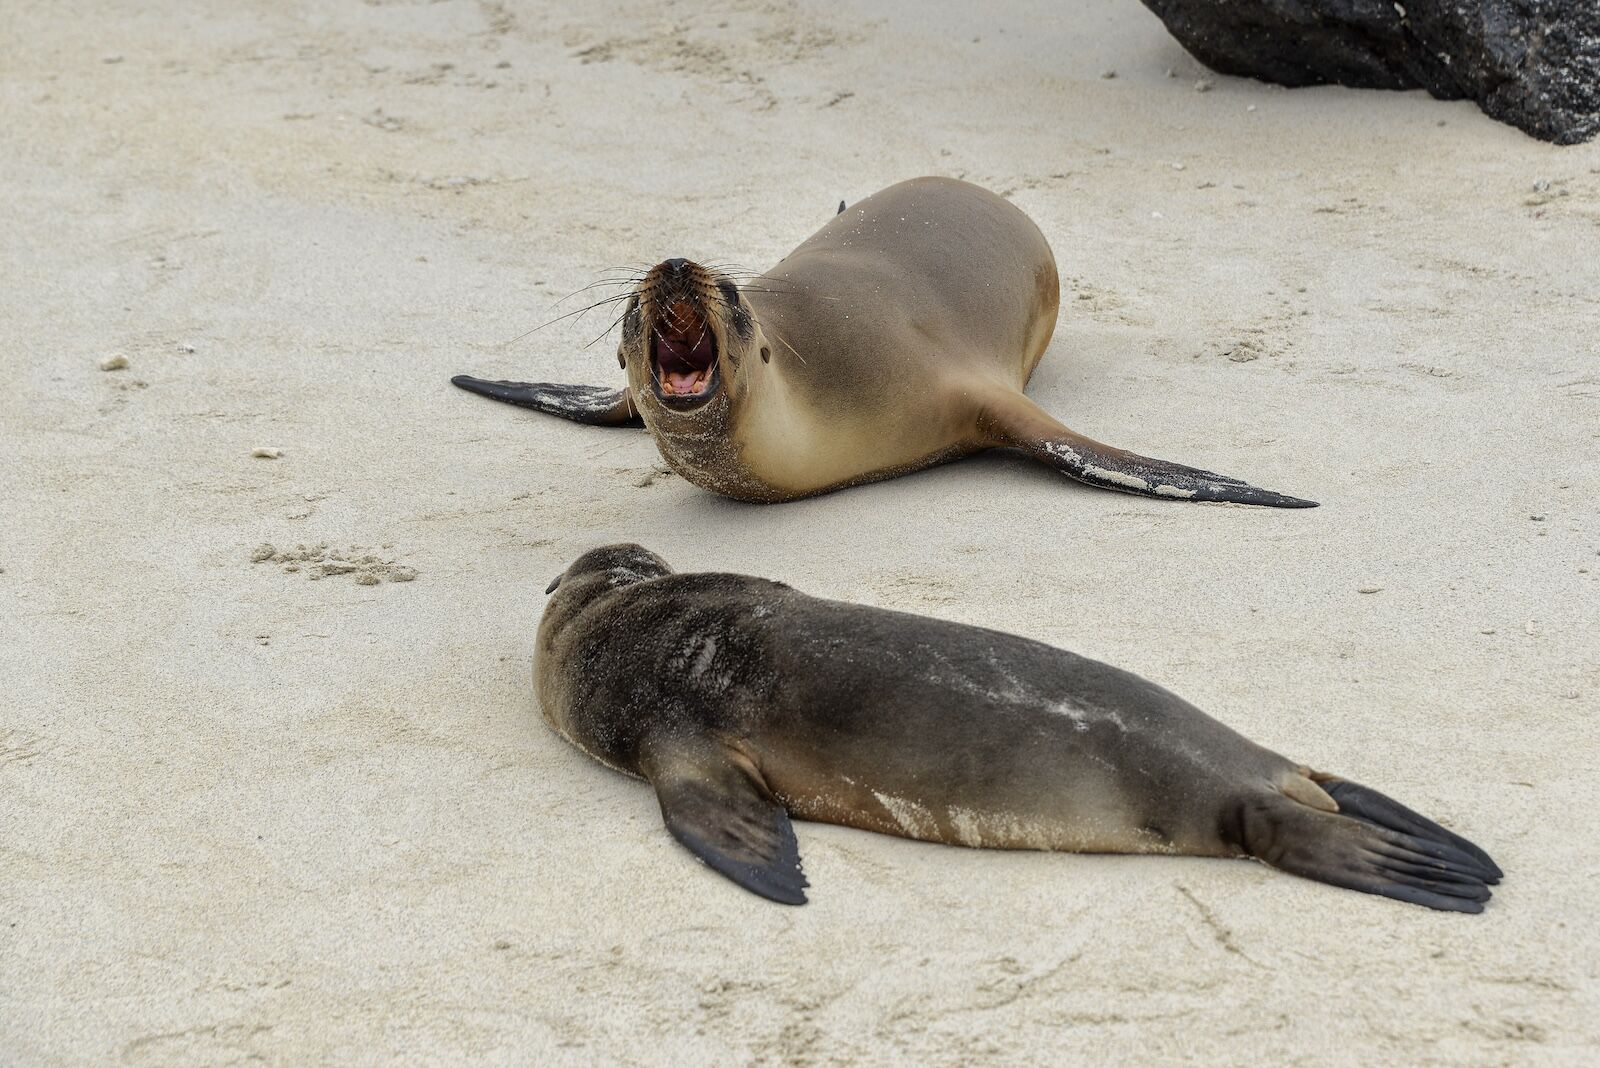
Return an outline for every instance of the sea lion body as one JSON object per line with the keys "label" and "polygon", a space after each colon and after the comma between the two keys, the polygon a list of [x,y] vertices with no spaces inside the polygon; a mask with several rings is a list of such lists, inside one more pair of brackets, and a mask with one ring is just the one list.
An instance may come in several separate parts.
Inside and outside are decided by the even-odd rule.
{"label": "sea lion body", "polygon": [[1476,847],[1367,788],[1307,769],[1255,744],[1170,692],[1127,672],[1018,636],[912,615],[809,597],[777,582],[728,574],[674,574],[659,558],[635,546],[615,546],[585,554],[564,574],[540,624],[535,665],[536,689],[545,718],[569,741],[610,767],[648,779],[657,789],[670,830],[709,864],[760,894],[797,903],[803,883],[787,814],[906,837],[968,846],[1096,852],[1258,857],[1298,874],[1440,908],[1477,912],[1500,871]]}
{"label": "sea lion body", "polygon": [[746,367],[750,382],[730,408],[727,451],[708,467],[691,466],[692,442],[679,440],[679,422],[648,388],[646,365],[634,371],[633,394],[668,463],[695,483],[747,500],[785,500],[900,474],[990,447],[980,428],[984,397],[1020,393],[1046,349],[1057,319],[1059,286],[1053,255],[1036,225],[1012,204],[981,188],[958,181],[927,179],[893,187],[840,213],[765,275],[746,297],[767,336],[774,360]]}
{"label": "sea lion body", "polygon": [[993,447],[1015,447],[1081,482],[1152,497],[1302,507],[1312,503],[1253,487],[1236,479],[1107,447],[1067,429],[1025,396],[1024,388],[1051,339],[1059,310],[1059,283],[1053,253],[1039,228],[1011,202],[964,181],[930,177],[898,183],[842,211],[771,270],[747,281],[684,259],[668,259],[629,283],[634,289],[606,300],[624,302],[618,358],[629,375],[626,389],[489,381],[459,375],[452,381],[471,391],[583,422],[646,425],[671,469],[699,486],[746,501],[781,502],[893,476]]}

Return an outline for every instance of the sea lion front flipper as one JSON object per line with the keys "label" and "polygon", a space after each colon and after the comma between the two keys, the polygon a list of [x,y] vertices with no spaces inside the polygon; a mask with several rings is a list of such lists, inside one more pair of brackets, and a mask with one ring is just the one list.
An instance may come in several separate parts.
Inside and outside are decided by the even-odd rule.
{"label": "sea lion front flipper", "polygon": [[593,386],[485,380],[466,375],[457,375],[451,379],[452,384],[471,392],[504,402],[533,409],[584,424],[612,426],[642,426],[643,422],[637,413],[628,390]]}
{"label": "sea lion front flipper", "polygon": [[1291,508],[1315,507],[1317,503],[1265,490],[1225,475],[1135,454],[1094,441],[1065,427],[1023,394],[1003,394],[985,404],[979,422],[980,430],[996,445],[1016,447],[1074,479],[1095,486],[1162,499],[1233,503]]}
{"label": "sea lion front flipper", "polygon": [[796,839],[787,810],[769,795],[756,770],[729,749],[717,743],[669,741],[650,746],[641,768],[656,790],[665,823],[671,834],[708,866],[748,890],[777,902],[799,906],[807,901],[803,889],[808,884],[802,871]]}

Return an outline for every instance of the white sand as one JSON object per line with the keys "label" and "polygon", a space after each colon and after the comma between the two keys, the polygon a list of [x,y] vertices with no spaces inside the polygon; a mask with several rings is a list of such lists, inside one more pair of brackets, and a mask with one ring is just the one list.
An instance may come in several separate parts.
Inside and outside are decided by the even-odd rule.
{"label": "white sand", "polygon": [[[1283,90],[1223,77],[1198,94],[1201,71],[1134,0],[944,4],[348,3],[114,4],[10,4],[0,22],[0,361],[0,1061],[10,1064],[428,1063],[838,1063],[1591,1064],[1600,1056],[1596,724],[1600,700],[1600,145],[1562,150],[1425,95]],[[642,541],[684,569],[750,570],[811,591],[1008,629],[1104,658],[1163,682],[1267,746],[1380,787],[1485,844],[1509,874],[1483,917],[1440,915],[1234,862],[973,852],[801,824],[812,905],[788,910],[738,892],[670,842],[648,789],[589,762],[541,725],[527,679],[545,582],[583,548],[622,538]],[[1007,193],[1042,225],[1062,266],[1065,316],[1032,393],[1081,432],[1325,502],[1310,513],[1193,506],[1090,491],[1015,457],[990,457],[797,505],[744,507],[652,473],[658,457],[645,434],[575,427],[452,390],[450,372],[619,383],[603,319],[558,325],[508,345],[606,267],[679,255],[768,266],[848,200],[923,172],[961,175]]]}

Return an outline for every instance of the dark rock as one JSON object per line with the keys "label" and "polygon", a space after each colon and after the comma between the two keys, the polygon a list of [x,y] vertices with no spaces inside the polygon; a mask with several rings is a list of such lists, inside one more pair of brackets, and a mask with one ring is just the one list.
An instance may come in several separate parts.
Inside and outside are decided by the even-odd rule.
{"label": "dark rock", "polygon": [[1295,86],[1333,83],[1353,87],[1427,90],[1440,99],[1472,98],[1490,116],[1516,126],[1535,137],[1566,145],[1582,142],[1600,133],[1600,0],[1185,0],[1143,0],[1190,53],[1216,71]]}

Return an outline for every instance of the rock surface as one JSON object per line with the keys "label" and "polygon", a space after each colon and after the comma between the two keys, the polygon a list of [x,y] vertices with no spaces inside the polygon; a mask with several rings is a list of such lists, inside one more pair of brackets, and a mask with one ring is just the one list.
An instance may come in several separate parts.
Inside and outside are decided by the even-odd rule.
{"label": "rock surface", "polygon": [[1360,88],[1425,89],[1439,99],[1475,99],[1485,113],[1539,138],[1561,144],[1585,142],[1600,131],[1600,4],[1592,0],[1249,0],[1143,0],[1187,50],[1216,71],[1295,86],[1333,83]]}

